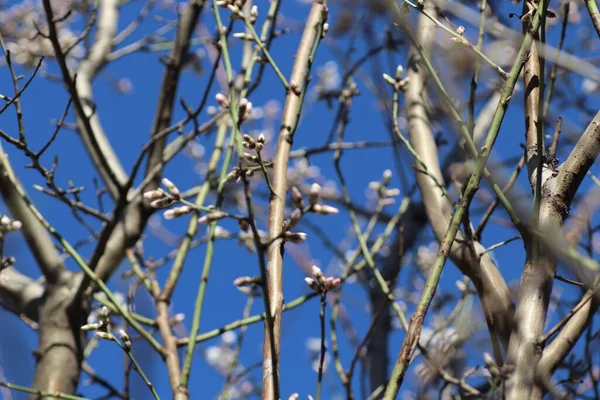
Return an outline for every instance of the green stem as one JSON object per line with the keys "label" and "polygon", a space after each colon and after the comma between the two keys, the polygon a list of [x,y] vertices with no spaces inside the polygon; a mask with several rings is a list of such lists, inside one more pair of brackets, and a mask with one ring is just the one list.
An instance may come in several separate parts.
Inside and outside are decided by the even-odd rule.
{"label": "green stem", "polygon": [[138,373],[144,382],[148,387],[156,400],[161,400],[153,384],[151,383],[132,353],[131,349],[126,349],[124,345],[115,339],[117,343],[127,355],[133,364],[135,369]]}
{"label": "green stem", "polygon": [[[211,267],[214,254],[215,236],[217,221],[210,223],[206,252],[199,288],[194,306],[194,312],[191,330],[189,336],[189,340],[181,375],[181,383],[185,388],[188,385],[196,342],[196,337],[200,328],[200,323],[207,283]],[[237,131],[236,129],[232,129],[227,150],[220,174],[219,185],[217,191],[218,196],[215,209],[219,210],[223,202],[223,190],[225,186],[225,178],[228,172],[231,162],[235,138]]]}
{"label": "green stem", "polygon": [[247,28],[251,32],[255,42],[260,49],[263,53],[273,68],[276,74],[284,86],[286,90],[290,87],[287,80],[271,56],[268,50],[258,35],[253,26],[245,16],[243,19]]}
{"label": "green stem", "polygon": [[[162,292],[161,297],[167,300],[171,297],[182,271],[183,267],[191,246],[191,243],[198,230],[198,211],[195,211],[190,218],[185,236],[180,245],[170,272]],[[211,182],[217,168],[217,165],[221,157],[227,131],[227,126],[226,121],[222,120],[219,125],[213,152],[209,161],[205,179],[198,193],[194,202],[195,207],[202,207],[210,190]]]}
{"label": "green stem", "polygon": [[52,398],[68,400],[89,400],[88,398],[77,396],[67,394],[59,392],[50,392],[42,391],[31,388],[5,382],[0,382],[0,386],[5,387],[9,389],[27,393],[35,395],[39,398]]}
{"label": "green stem", "polygon": [[585,3],[587,8],[594,27],[599,37],[600,37],[600,14],[597,7],[596,0],[585,0]]}

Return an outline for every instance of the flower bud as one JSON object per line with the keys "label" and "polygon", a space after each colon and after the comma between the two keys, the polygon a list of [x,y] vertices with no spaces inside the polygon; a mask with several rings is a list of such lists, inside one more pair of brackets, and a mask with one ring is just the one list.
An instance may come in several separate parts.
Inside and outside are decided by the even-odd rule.
{"label": "flower bud", "polygon": [[302,232],[287,232],[283,235],[285,240],[296,244],[300,244],[306,241],[307,235],[306,233]]}
{"label": "flower bud", "polygon": [[172,195],[177,197],[178,195],[179,197],[180,192],[176,185],[171,181],[167,178],[163,178],[162,180],[162,184],[165,186],[170,193]]}
{"label": "flower bud", "polygon": [[165,197],[166,193],[161,189],[159,188],[157,189],[148,191],[143,194],[144,199],[149,200],[154,200],[159,199]]}
{"label": "flower bud", "polygon": [[318,266],[314,265],[313,265],[311,269],[311,272],[314,277],[318,279],[322,277],[323,277],[323,273],[321,269]]}
{"label": "flower bud", "polygon": [[100,339],[112,341],[115,339],[113,335],[107,332],[100,331],[96,331],[95,334],[96,337]]}
{"label": "flower bud", "polygon": [[289,220],[288,229],[293,227],[298,223],[302,216],[302,211],[299,209],[295,209],[290,216]]}
{"label": "flower bud", "polygon": [[318,292],[320,291],[320,287],[316,280],[314,279],[306,276],[305,281],[310,288],[315,291]]}
{"label": "flower bud", "polygon": [[183,206],[171,209],[165,211],[163,215],[165,219],[169,220],[185,215],[189,213],[193,210],[192,207],[188,206],[189,205],[185,205]]}
{"label": "flower bud", "polygon": [[235,279],[233,283],[236,287],[240,287],[249,286],[256,284],[257,282],[256,278],[248,276],[242,276],[244,277],[239,277]]}
{"label": "flower bud", "polygon": [[230,105],[229,101],[225,95],[221,93],[217,93],[215,97],[219,105],[223,108],[228,109]]}
{"label": "flower bud", "polygon": [[384,73],[383,76],[383,80],[384,78],[385,82],[389,84],[390,86],[395,87],[396,83],[396,80],[389,75]]}
{"label": "flower bud", "polygon": [[122,328],[119,332],[119,336],[122,342],[123,342],[123,346],[125,350],[125,351],[129,352],[131,349],[131,341],[129,336]]}
{"label": "flower bud", "polygon": [[339,210],[336,208],[328,205],[314,204],[311,210],[315,213],[322,215],[334,215],[339,213]]}
{"label": "flower bud", "polygon": [[310,206],[314,206],[319,200],[320,199],[321,187],[318,183],[313,183],[310,188],[309,201]]}
{"label": "flower bud", "polygon": [[18,220],[13,220],[8,226],[8,231],[16,231],[22,228],[22,223]]}
{"label": "flower bud", "polygon": [[222,211],[215,211],[207,214],[199,218],[198,221],[200,224],[207,223],[211,223],[222,219],[228,216],[228,214]]}
{"label": "flower bud", "polygon": [[[402,65],[398,65],[396,71],[396,80],[399,81],[402,79],[403,75],[403,67]],[[390,170],[386,170],[386,172],[389,172],[391,177],[391,172]],[[385,175],[385,172],[384,173]]]}
{"label": "flower bud", "polygon": [[299,189],[295,186],[292,186],[291,190],[292,200],[294,204],[297,208],[302,209],[304,208],[304,205],[303,196]]}
{"label": "flower bud", "polygon": [[152,208],[156,208],[158,209],[167,207],[174,203],[174,199],[169,197],[165,197],[165,198],[158,199],[151,202],[150,205]]}
{"label": "flower bud", "polygon": [[238,117],[240,121],[245,121],[250,115],[252,108],[252,103],[245,98],[242,98],[240,102],[238,112]]}
{"label": "flower bud", "polygon": [[89,324],[83,325],[80,329],[83,331],[87,331],[96,330],[100,328],[101,326],[101,324],[97,323],[91,323],[93,324]]}

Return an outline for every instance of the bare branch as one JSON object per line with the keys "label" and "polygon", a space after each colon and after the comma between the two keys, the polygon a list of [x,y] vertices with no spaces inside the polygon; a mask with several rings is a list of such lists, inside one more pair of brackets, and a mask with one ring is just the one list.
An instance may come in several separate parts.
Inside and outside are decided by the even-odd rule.
{"label": "bare branch", "polygon": [[48,24],[49,34],[62,74],[62,78],[73,99],[76,112],[78,128],[85,146],[89,153],[92,160],[113,198],[116,198],[128,178],[105,134],[100,124],[97,109],[93,104],[92,93],[92,80],[105,64],[111,49],[118,22],[119,0],[104,0],[100,3],[101,8],[95,42],[87,57],[81,63],[76,77],[71,76],[60,42],[53,11],[49,0],[44,0],[43,2]]}
{"label": "bare branch", "polygon": [[302,103],[301,93],[305,92],[308,82],[307,78],[312,62],[312,58],[322,34],[322,26],[327,17],[326,7],[315,2],[312,7],[306,23],[304,32],[295,57],[295,61],[286,98],[278,141],[273,164],[274,171],[273,182],[274,194],[270,201],[268,231],[271,241],[267,250],[268,264],[267,293],[270,303],[271,309],[266,311],[272,315],[273,325],[272,329],[273,337],[268,333],[272,330],[265,327],[265,335],[263,351],[263,384],[262,399],[268,399],[277,398],[279,375],[278,365],[273,365],[273,359],[277,363],[279,359],[282,308],[284,301],[282,289],[283,251],[283,242],[281,238],[283,227],[287,186],[287,174],[290,151]]}

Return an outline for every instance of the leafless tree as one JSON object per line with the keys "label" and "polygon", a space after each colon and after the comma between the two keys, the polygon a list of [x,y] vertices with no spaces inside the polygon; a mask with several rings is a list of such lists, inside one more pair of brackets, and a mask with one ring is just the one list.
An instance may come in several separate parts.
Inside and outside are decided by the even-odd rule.
{"label": "leafless tree", "polygon": [[[596,68],[600,46],[600,18],[595,1],[454,2],[439,0],[321,0],[296,2],[236,0],[141,1],[121,0],[31,0],[0,3],[0,140],[0,192],[6,212],[0,216],[0,306],[27,324],[39,337],[30,385],[18,385],[3,377],[11,365],[0,364],[0,386],[6,399],[20,391],[36,398],[84,399],[83,376],[106,393],[103,398],[300,398],[296,393],[322,398],[501,398],[505,399],[600,398],[600,332],[594,325],[598,304],[600,180],[592,172],[600,149],[600,69]],[[162,72],[152,122],[128,114],[143,135],[110,122],[115,108],[107,98],[128,95],[136,88],[116,64],[134,58],[132,76],[145,68],[141,56],[160,59]],[[281,386],[281,376],[294,362],[280,345],[291,309],[314,314],[313,325],[303,326],[297,337],[313,336],[306,346],[315,374],[315,388]],[[225,254],[221,242],[250,250],[237,256],[232,292],[206,295]],[[122,382],[114,383],[90,359],[99,346],[121,348],[124,358]],[[85,182],[72,182],[67,164],[72,150],[62,139],[73,132],[87,154],[89,173]],[[191,389],[192,365],[203,362],[223,376],[223,389],[216,393]],[[240,291],[245,297],[244,310],[230,310],[232,322],[209,330],[206,312]],[[62,114],[48,126],[49,135],[33,133],[30,127],[45,106],[65,98]],[[262,356],[253,366],[241,363],[246,333],[262,327]],[[161,359],[158,369],[168,379],[170,391],[161,394],[148,371],[154,362],[135,347],[142,343]],[[174,292],[190,279],[198,284],[189,300],[190,318],[178,311]],[[21,233],[39,276],[26,275],[14,240]],[[37,82],[48,84],[43,100],[31,103]],[[283,279],[301,284],[303,294],[294,299]],[[145,386],[144,393],[131,390],[131,375],[138,375]],[[149,298],[151,312],[138,311],[139,293]],[[221,337],[221,342],[200,352],[201,343]],[[196,168],[182,171],[183,159],[191,159]],[[357,196],[370,176],[365,200]],[[442,275],[459,278],[454,285],[443,282]],[[156,243],[170,251],[157,254]]]}

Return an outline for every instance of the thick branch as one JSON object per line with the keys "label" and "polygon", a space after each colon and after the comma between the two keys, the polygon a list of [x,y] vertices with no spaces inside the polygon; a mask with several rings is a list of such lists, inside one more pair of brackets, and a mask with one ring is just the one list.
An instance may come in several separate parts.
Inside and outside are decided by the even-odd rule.
{"label": "thick branch", "polygon": [[[429,220],[437,240],[441,241],[448,228],[452,211],[451,204],[438,184],[444,182],[440,166],[435,138],[432,132],[426,107],[427,97],[425,82],[426,70],[421,64],[414,48],[409,59],[407,89],[405,94],[407,107],[408,131],[411,142],[416,152],[427,167],[427,174],[417,172],[417,180],[423,199]],[[510,333],[510,324],[512,316],[512,305],[509,292],[505,282],[489,254],[485,254],[478,260],[476,255],[472,254],[466,243],[464,236],[459,232],[450,252],[450,258],[474,283],[478,290],[488,322],[494,330],[493,335],[498,335],[502,343],[507,346]],[[418,29],[420,44],[429,53],[436,26],[426,17],[420,16]],[[478,242],[473,243],[476,253],[483,253],[484,247]],[[429,13],[436,12],[432,9]]]}
{"label": "thick branch", "polygon": [[[540,358],[542,345],[539,341],[543,334],[551,290],[556,268],[556,259],[540,255],[536,262],[528,261],[524,269],[519,289],[518,306],[515,316],[515,323],[508,354],[508,362],[516,366],[516,370],[507,381],[507,398],[529,398],[533,389],[536,370],[530,365],[536,365]],[[559,167],[557,176],[544,182],[540,207],[539,224],[539,232],[555,232],[559,230],[568,214],[574,196],[592,164],[600,151],[600,112],[598,112],[581,137],[565,162]],[[550,252],[541,250],[545,255]]]}
{"label": "thick branch", "polygon": [[[279,359],[282,308],[284,304],[282,275],[283,263],[283,243],[281,239],[274,239],[281,236],[283,227],[287,186],[287,174],[290,150],[293,142],[293,138],[298,121],[303,98],[300,94],[306,90],[307,78],[312,62],[311,55],[314,45],[320,38],[323,23],[326,16],[326,7],[315,2],[312,7],[295,57],[295,61],[286,98],[276,151],[273,161],[273,188],[274,192],[269,205],[269,213],[268,234],[272,241],[267,250],[268,261],[267,294],[269,298],[271,309],[266,311],[272,315],[273,328],[265,327],[265,334],[263,352],[263,384],[262,399],[275,399],[279,378],[278,365],[273,365],[273,359],[277,363]],[[273,337],[269,334],[273,331]],[[276,354],[272,354],[272,348]]]}
{"label": "thick branch", "polygon": [[12,312],[26,317],[32,321],[37,322],[39,318],[39,309],[45,289],[43,284],[30,278],[20,273],[13,266],[0,271],[0,302]]}
{"label": "thick branch", "polygon": [[[86,313],[68,306],[80,280],[75,278],[74,273],[66,272],[61,283],[48,288],[43,304],[39,311],[39,343],[36,355],[37,359],[33,387],[42,390],[50,392],[58,392],[74,394],[78,384],[80,372],[80,364],[83,358],[83,351],[84,335],[79,328],[85,323]],[[32,400],[38,398],[32,396]]]}

